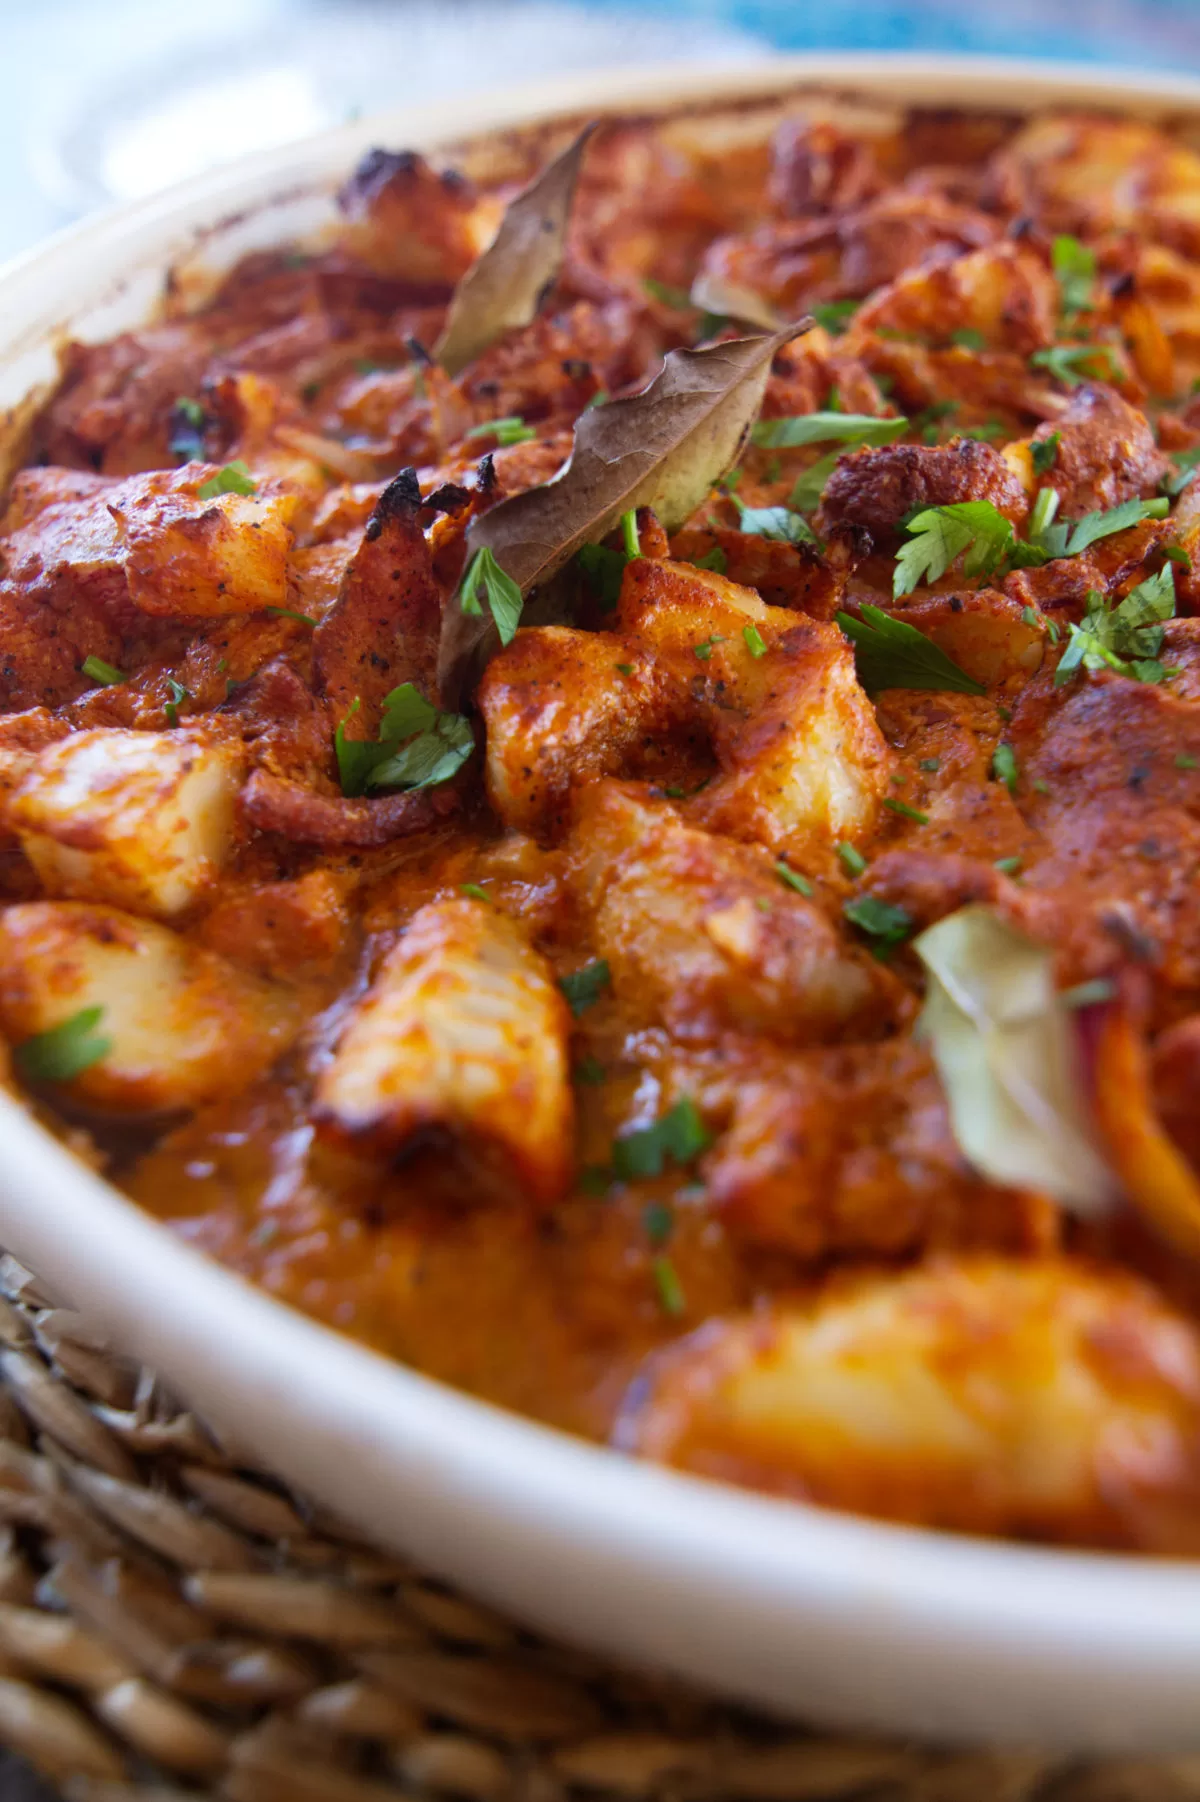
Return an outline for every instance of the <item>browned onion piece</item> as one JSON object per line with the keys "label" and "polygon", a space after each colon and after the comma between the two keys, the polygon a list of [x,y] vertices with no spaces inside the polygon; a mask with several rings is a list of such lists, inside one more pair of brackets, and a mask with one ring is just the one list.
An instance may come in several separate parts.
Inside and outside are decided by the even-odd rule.
{"label": "browned onion piece", "polygon": [[460,798],[455,790],[447,788],[411,790],[374,799],[357,799],[319,794],[305,785],[256,770],[239,798],[242,821],[262,831],[277,833],[296,842],[331,848],[374,848],[427,828],[456,809]]}

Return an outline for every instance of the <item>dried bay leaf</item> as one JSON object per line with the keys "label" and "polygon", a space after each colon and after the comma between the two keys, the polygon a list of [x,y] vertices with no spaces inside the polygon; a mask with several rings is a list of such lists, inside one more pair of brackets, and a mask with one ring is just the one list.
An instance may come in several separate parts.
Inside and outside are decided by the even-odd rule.
{"label": "dried bay leaf", "polygon": [[[547,583],[585,544],[600,542],[628,510],[652,507],[668,532],[677,530],[704,501],[717,481],[735,463],[761,406],[772,357],[781,346],[812,326],[806,319],[774,333],[670,352],[659,374],[642,393],[581,414],[576,423],[572,455],[554,480],[504,501],[472,522],[468,532],[468,559],[485,547],[525,595]],[[473,673],[499,642],[491,618],[464,614],[457,596],[444,610],[438,675],[443,706],[457,707]]]}
{"label": "dried bay leaf", "polygon": [[1086,1085],[1068,1010],[1052,985],[1054,953],[1020,933],[987,907],[972,904],[944,918],[912,942],[930,977],[918,1033],[930,1045],[947,1098],[955,1140],[975,1169],[995,1181],[1044,1191],[1079,1215],[1103,1214],[1118,1199],[1118,1186],[1100,1150],[1085,1100]]}
{"label": "dried bay leaf", "polygon": [[584,152],[598,122],[586,125],[573,142],[510,202],[495,238],[458,284],[434,357],[453,378],[509,329],[526,326],[535,318],[545,292],[558,276],[564,254],[573,199]]}

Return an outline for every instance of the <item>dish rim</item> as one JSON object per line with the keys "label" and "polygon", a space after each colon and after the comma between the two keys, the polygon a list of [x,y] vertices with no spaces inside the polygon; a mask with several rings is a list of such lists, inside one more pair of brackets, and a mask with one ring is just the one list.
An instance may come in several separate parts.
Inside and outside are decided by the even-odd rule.
{"label": "dish rim", "polygon": [[[741,1600],[762,1618],[799,1610],[815,1635],[837,1642],[847,1619],[871,1610],[881,1639],[945,1668],[955,1659],[1006,1682],[1030,1655],[1049,1680],[1058,1665],[1116,1695],[1125,1682],[1144,1695],[1149,1671],[1177,1698],[1169,1742],[1200,1744],[1200,1725],[1183,1729],[1183,1703],[1200,1667],[1200,1564],[957,1536],[786,1502],[641,1463],[481,1401],[375,1353],[283,1304],[196,1251],[94,1174],[9,1096],[0,1092],[0,1229],[14,1252],[103,1321],[219,1422],[249,1414],[263,1454],[370,1530],[380,1531],[380,1510],[361,1493],[374,1482],[396,1494],[398,1468],[420,1530],[393,1532],[418,1558],[499,1600],[493,1565],[500,1551],[565,1573],[572,1557],[666,1589],[676,1606]],[[926,99],[968,110],[1097,104],[1144,115],[1200,110],[1200,79],[1117,74],[1083,65],[972,58],[851,54],[778,58],[738,67],[604,71],[377,116],[250,157],[72,227],[0,268],[0,362],[33,335],[49,336],[45,296],[79,294],[99,274],[128,274],[150,250],[160,271],[197,231],[243,209],[267,209],[281,193],[325,184],[373,141],[402,139],[426,147],[472,135],[579,111],[765,95],[810,83],[907,104]],[[484,1509],[494,1516],[486,1546],[448,1556],[432,1521],[440,1514],[453,1537]],[[620,1652],[623,1623],[593,1592],[591,1641]],[[824,1706],[824,1718],[871,1719],[852,1680],[853,1704]],[[639,1633],[641,1651],[678,1665],[659,1635]],[[876,1723],[924,1730],[919,1706],[899,1723],[886,1705]],[[1143,1736],[1127,1723],[1106,1741],[1122,1745]],[[787,1707],[755,1682],[749,1698]],[[60,1196],[54,1219],[42,1209],[47,1192]]]}

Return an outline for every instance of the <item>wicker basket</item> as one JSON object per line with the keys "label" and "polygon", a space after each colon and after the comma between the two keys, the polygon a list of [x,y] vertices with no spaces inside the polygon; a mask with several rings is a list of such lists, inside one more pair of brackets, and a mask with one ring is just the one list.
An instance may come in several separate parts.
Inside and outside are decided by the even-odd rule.
{"label": "wicker basket", "polygon": [[1043,1757],[939,1754],[912,1747],[796,1734],[663,1681],[621,1673],[577,1652],[548,1645],[362,1542],[320,1511],[234,1458],[152,1375],[114,1357],[80,1315],[56,1306],[25,1268],[3,1256],[0,1276],[0,1738],[75,1802],[179,1802],[205,1794],[239,1802],[392,1802],[424,1795],[478,1802],[570,1802],[603,1796],[681,1802],[817,1802],[850,1797],[916,1802],[1200,1802],[1200,1759],[1082,1767]]}

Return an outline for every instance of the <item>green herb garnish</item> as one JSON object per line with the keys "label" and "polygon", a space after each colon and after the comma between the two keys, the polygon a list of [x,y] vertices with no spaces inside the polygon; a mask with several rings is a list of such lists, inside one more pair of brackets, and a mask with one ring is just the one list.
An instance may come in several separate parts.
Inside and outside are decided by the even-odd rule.
{"label": "green herb garnish", "polygon": [[609,612],[616,608],[619,601],[624,572],[628,559],[623,553],[599,544],[586,544],[578,552],[577,561],[590,587],[600,603],[602,611]]}
{"label": "green herb garnish", "polygon": [[1000,873],[1007,875],[1014,875],[1020,870],[1023,860],[1018,854],[994,860],[993,867]]}
{"label": "green herb garnish", "polygon": [[30,1082],[67,1082],[78,1076],[107,1055],[112,1047],[112,1039],[96,1033],[105,1012],[101,1006],[91,1006],[83,1009],[54,1026],[25,1040],[14,1049],[14,1060],[21,1075]]}
{"label": "green herb garnish", "polygon": [[129,680],[125,672],[94,655],[89,655],[80,666],[81,672],[102,686],[116,686]]}
{"label": "green herb garnish", "polygon": [[1066,316],[1093,309],[1092,291],[1096,273],[1096,260],[1094,252],[1077,238],[1066,234],[1054,238],[1052,249],[1052,267],[1058,283],[1062,311]]}
{"label": "green herb garnish", "polygon": [[343,795],[360,797],[369,789],[410,789],[438,785],[450,779],[474,751],[474,735],[469,721],[462,715],[441,713],[407,682],[386,696],[377,741],[350,740],[344,728],[360,707],[357,698],[335,732],[335,749]]}
{"label": "green herb garnish", "polygon": [[1072,388],[1079,386],[1086,379],[1119,380],[1123,372],[1113,348],[1106,344],[1079,345],[1057,345],[1033,353],[1029,360],[1032,366],[1046,369],[1055,379]]}
{"label": "green herb garnish", "polygon": [[865,602],[861,607],[861,618],[840,611],[836,616],[838,625],[854,644],[858,679],[870,697],[889,688],[906,688],[925,691],[948,691],[982,695],[986,689],[958,667],[933,641],[914,627]]}
{"label": "green herb garnish", "polygon": [[737,502],[740,511],[739,530],[745,534],[761,536],[770,540],[794,544],[805,543],[817,544],[817,540],[807,522],[798,514],[783,506],[751,508]]}
{"label": "green herb garnish", "polygon": [[986,351],[988,347],[988,340],[982,332],[972,328],[965,328],[951,333],[949,341],[952,346],[978,352]]}
{"label": "green herb garnish", "polygon": [[914,925],[913,917],[903,907],[887,903],[870,896],[864,896],[844,903],[843,910],[845,917],[885,948],[898,944],[908,937]]}
{"label": "green herb garnish", "polygon": [[1056,430],[1044,439],[1032,439],[1030,446],[1031,460],[1034,474],[1043,475],[1049,472],[1057,462],[1062,435],[1061,431]]}
{"label": "green herb garnish", "polygon": [[760,421],[752,428],[752,442],[761,447],[777,449],[793,448],[823,442],[839,442],[855,445],[884,445],[892,443],[909,429],[908,418],[884,418],[830,411],[809,414]]}
{"label": "green herb garnish", "polygon": [[713,547],[707,552],[690,560],[694,567],[723,575],[727,573],[728,561],[725,551],[719,545]]}
{"label": "green herb garnish", "polygon": [[1019,780],[1019,770],[1015,754],[1011,745],[1006,742],[1001,742],[995,747],[991,763],[992,773],[1006,788],[1010,795],[1014,794]]}
{"label": "green herb garnish", "polygon": [[502,644],[507,645],[514,637],[519,624],[523,604],[520,589],[517,584],[498,564],[490,548],[484,545],[473,557],[462,580],[459,591],[459,600],[462,613],[479,618],[483,613],[482,601],[486,600]]}
{"label": "green herb garnish", "polygon": [[599,959],[559,979],[559,986],[574,1016],[578,1018],[597,1002],[602,992],[611,986],[610,966],[606,960]]}
{"label": "green herb garnish", "polygon": [[841,334],[861,303],[854,299],[845,299],[837,301],[813,304],[808,309],[816,323],[835,336]]}
{"label": "green herb garnish", "polygon": [[626,1181],[661,1175],[668,1161],[681,1165],[687,1165],[709,1147],[711,1138],[693,1101],[685,1096],[650,1126],[632,1132],[615,1139],[613,1146],[613,1168],[618,1177]]}
{"label": "green herb garnish", "polygon": [[246,496],[256,493],[256,482],[245,462],[240,459],[236,459],[223,467],[212,477],[199,486],[197,493],[199,500],[208,501],[228,492]]}
{"label": "green herb garnish", "polygon": [[659,1300],[664,1313],[672,1317],[682,1316],[686,1310],[686,1301],[678,1276],[670,1259],[661,1255],[653,1261],[653,1273]]}
{"label": "green herb garnish", "polygon": [[522,416],[508,416],[476,425],[465,434],[468,440],[494,436],[499,446],[506,447],[536,439],[538,434],[535,428],[527,426]]}
{"label": "green herb garnish", "polygon": [[310,627],[315,627],[318,622],[314,617],[287,608],[275,606],[267,606],[264,611],[273,615],[286,618]]}
{"label": "green herb garnish", "polygon": [[666,1203],[655,1201],[647,1204],[642,1213],[642,1224],[647,1237],[652,1245],[661,1246],[669,1240],[674,1226],[674,1217],[672,1209]]}
{"label": "green herb garnish", "polygon": [[1054,686],[1063,686],[1080,667],[1095,670],[1106,667],[1145,683],[1160,684],[1179,671],[1165,668],[1159,658],[1164,636],[1164,621],[1175,616],[1174,567],[1168,562],[1158,573],[1142,582],[1113,608],[1096,589],[1088,592],[1087,609],[1082,624],[1071,624],[1069,640],[1055,672]]}
{"label": "green herb garnish", "polygon": [[758,659],[764,656],[768,648],[756,625],[748,624],[743,629],[742,635],[747,648],[754,659]]}
{"label": "green herb garnish", "polygon": [[964,555],[964,573],[968,576],[993,573],[1014,543],[1013,524],[988,501],[968,501],[922,510],[908,522],[909,539],[898,552],[893,585],[896,599],[913,592],[921,581],[937,582],[959,555]]}
{"label": "green herb garnish", "polygon": [[774,866],[775,873],[783,884],[806,898],[811,898],[814,893],[813,887],[806,877],[790,868],[786,861],[779,859]]}
{"label": "green herb garnish", "polygon": [[846,841],[837,843],[836,853],[846,872],[853,878],[859,878],[867,868],[867,861],[857,849]]}
{"label": "green herb garnish", "polygon": [[173,728],[178,727],[178,707],[186,701],[193,698],[189,690],[172,677],[167,677],[167,684],[171,697],[164,705],[164,712],[168,725]]}
{"label": "green herb garnish", "polygon": [[921,825],[927,825],[929,821],[929,815],[911,806],[899,799],[890,796],[884,798],[883,805],[894,813]]}

